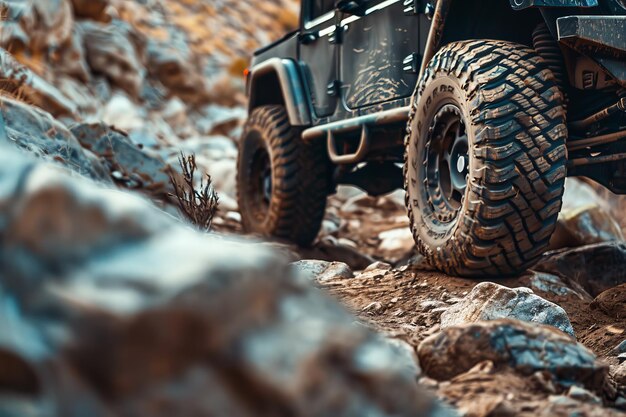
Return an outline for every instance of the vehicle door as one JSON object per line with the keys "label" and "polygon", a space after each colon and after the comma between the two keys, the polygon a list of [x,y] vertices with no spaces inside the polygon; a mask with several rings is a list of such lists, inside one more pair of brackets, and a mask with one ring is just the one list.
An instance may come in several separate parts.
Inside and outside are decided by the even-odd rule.
{"label": "vehicle door", "polygon": [[335,0],[303,0],[302,5],[301,33],[299,43],[300,59],[306,79],[313,108],[317,118],[329,116],[334,113],[338,102],[338,49],[335,37],[336,22]]}
{"label": "vehicle door", "polygon": [[392,100],[410,97],[415,87],[423,49],[423,45],[426,41],[427,29],[421,36],[425,39],[420,39],[420,5],[426,3],[422,0],[364,0],[360,15],[345,13],[340,14],[342,33],[342,42],[340,56],[340,77],[347,107],[351,109],[356,109]]}

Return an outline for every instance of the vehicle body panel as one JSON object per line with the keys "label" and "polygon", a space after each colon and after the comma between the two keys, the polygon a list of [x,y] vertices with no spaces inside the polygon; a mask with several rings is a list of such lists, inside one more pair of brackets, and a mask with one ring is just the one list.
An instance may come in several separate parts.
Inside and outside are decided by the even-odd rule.
{"label": "vehicle body panel", "polygon": [[363,17],[353,16],[343,16],[340,24],[343,31],[340,59],[340,75],[346,108],[354,109],[410,96],[414,89],[417,79],[418,61],[412,70],[405,70],[403,61],[414,53],[420,57],[419,22],[417,15],[404,15],[402,0],[387,0],[369,3],[371,6]]}

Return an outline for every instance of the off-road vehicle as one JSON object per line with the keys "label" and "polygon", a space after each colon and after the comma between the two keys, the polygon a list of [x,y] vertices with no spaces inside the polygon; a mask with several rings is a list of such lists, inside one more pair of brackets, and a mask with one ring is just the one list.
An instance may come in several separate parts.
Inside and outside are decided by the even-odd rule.
{"label": "off-road vehicle", "polygon": [[353,184],[376,196],[404,186],[412,231],[419,251],[435,266],[448,273],[466,276],[515,274],[531,265],[548,246],[560,210],[565,176],[587,176],[617,193],[626,193],[626,0],[302,0],[300,29],[255,52],[247,78],[250,112],[240,143],[238,166],[238,200],[245,230],[306,244],[315,239],[324,214],[326,198],[338,184]]}

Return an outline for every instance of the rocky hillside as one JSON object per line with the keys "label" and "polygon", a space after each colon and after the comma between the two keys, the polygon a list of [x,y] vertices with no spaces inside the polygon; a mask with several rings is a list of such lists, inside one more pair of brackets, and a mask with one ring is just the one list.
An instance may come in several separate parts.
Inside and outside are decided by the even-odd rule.
{"label": "rocky hillside", "polygon": [[[322,231],[312,248],[301,248],[242,237],[234,195],[237,141],[245,114],[241,75],[251,50],[281,36],[297,24],[298,3],[291,0],[0,0],[0,272],[0,416],[92,417],[105,416],[613,416],[626,415],[626,257],[624,201],[587,182],[568,179],[563,211],[549,252],[523,276],[492,282],[451,277],[431,270],[415,253],[401,191],[375,199],[347,186],[330,197]],[[190,222],[175,194],[191,192],[184,180],[198,185],[205,172],[213,176],[206,197],[218,192],[219,206],[210,234]],[[179,154],[194,155],[198,170],[190,175],[178,163]]]}

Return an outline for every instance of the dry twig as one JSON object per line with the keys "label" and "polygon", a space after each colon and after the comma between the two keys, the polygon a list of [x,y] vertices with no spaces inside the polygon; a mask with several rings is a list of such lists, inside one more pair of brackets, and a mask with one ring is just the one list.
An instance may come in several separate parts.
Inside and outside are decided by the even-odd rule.
{"label": "dry twig", "polygon": [[179,183],[176,175],[170,172],[170,180],[174,188],[179,207],[186,217],[194,224],[207,231],[211,229],[212,220],[217,210],[219,203],[219,198],[212,186],[210,175],[206,174],[206,182],[203,176],[200,181],[199,189],[196,189],[194,182],[194,175],[197,168],[194,154],[186,156],[182,151],[179,157],[179,161],[182,171],[182,176],[183,184]]}

